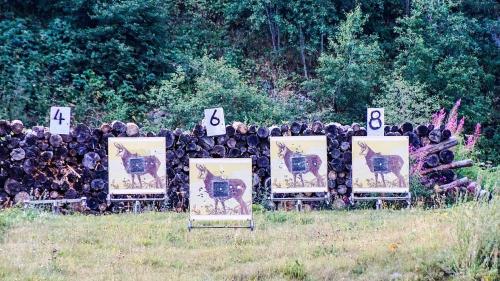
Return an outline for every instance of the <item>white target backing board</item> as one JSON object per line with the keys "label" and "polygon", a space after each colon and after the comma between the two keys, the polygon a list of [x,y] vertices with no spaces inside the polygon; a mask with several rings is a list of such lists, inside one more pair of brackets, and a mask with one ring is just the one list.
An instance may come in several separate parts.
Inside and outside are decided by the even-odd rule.
{"label": "white target backing board", "polygon": [[272,193],[297,193],[320,192],[327,192],[327,143],[326,136],[292,136],[290,137],[271,137],[270,141],[271,163],[271,189]]}
{"label": "white target backing board", "polygon": [[108,182],[110,194],[162,194],[166,193],[166,149],[165,138],[161,137],[129,137],[123,138],[108,138]]}
{"label": "white target backing board", "polygon": [[189,161],[189,168],[190,172],[189,179],[190,190],[189,194],[190,216],[190,221],[212,221],[231,220],[238,221],[243,220],[247,221],[252,219],[252,160],[249,158],[201,158],[197,159],[191,158]]}
{"label": "white target backing board", "polygon": [[378,193],[382,192],[393,193],[404,193],[409,191],[409,145],[407,136],[392,136],[388,137],[374,136],[368,136],[360,137],[356,136],[352,138],[352,185],[353,193]]}

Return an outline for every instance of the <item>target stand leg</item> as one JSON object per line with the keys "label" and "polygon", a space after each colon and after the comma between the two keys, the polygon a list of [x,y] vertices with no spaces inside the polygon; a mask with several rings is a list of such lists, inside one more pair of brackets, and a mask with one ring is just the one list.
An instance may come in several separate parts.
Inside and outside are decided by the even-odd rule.
{"label": "target stand leg", "polygon": [[133,209],[134,214],[136,214],[140,212],[140,203],[139,201],[135,201]]}
{"label": "target stand leg", "polygon": [[296,211],[300,212],[300,211],[304,210],[303,209],[302,199],[301,201],[300,199],[296,201]]}
{"label": "target stand leg", "polygon": [[164,197],[162,209],[163,211],[168,210],[169,200],[169,196],[168,198],[167,194],[165,194],[165,197]]}
{"label": "target stand leg", "polygon": [[60,207],[58,202],[54,202],[52,205],[52,213],[55,214],[60,214]]}
{"label": "target stand leg", "polygon": [[249,225],[250,231],[254,231],[255,226],[254,221],[252,218],[249,222]]}
{"label": "target stand leg", "polygon": [[82,198],[81,196],[81,203],[80,203],[83,210],[85,210],[87,206],[87,199],[84,195]]}
{"label": "target stand leg", "polygon": [[407,208],[410,209],[411,207],[411,194],[409,191],[407,195],[408,196],[407,203]]}

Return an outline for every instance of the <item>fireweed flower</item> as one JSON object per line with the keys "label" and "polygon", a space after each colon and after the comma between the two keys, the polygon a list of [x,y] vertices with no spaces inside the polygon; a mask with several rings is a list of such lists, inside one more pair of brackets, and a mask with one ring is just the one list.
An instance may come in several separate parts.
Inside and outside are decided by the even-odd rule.
{"label": "fireweed flower", "polygon": [[458,99],[455,104],[451,110],[449,114],[448,119],[446,126],[446,129],[450,130],[453,133],[455,133],[457,129],[458,117],[458,110],[461,104],[461,99]]}
{"label": "fireweed flower", "polygon": [[441,108],[441,110],[432,115],[432,119],[431,123],[433,124],[435,128],[439,127],[442,123],[446,115],[444,108]]}
{"label": "fireweed flower", "polygon": [[477,122],[474,133],[473,135],[469,135],[466,141],[465,147],[468,151],[472,151],[474,149],[475,145],[478,141],[480,137],[481,133],[481,124]]}
{"label": "fireweed flower", "polygon": [[454,134],[456,136],[460,135],[463,131],[464,127],[465,117],[462,117],[459,122],[455,131]]}

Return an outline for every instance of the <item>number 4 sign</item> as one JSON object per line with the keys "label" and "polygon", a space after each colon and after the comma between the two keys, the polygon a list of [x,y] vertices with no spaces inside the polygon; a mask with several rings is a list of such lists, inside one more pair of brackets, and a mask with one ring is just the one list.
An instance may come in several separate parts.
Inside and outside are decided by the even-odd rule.
{"label": "number 4 sign", "polygon": [[368,108],[367,111],[367,135],[370,136],[384,136],[384,108]]}
{"label": "number 4 sign", "polygon": [[70,120],[71,114],[70,116],[71,111],[70,107],[51,107],[50,114],[50,133],[53,134],[69,134],[70,132]]}
{"label": "number 4 sign", "polygon": [[213,136],[222,135],[226,134],[226,130],[225,125],[223,108],[213,108],[211,109],[205,109],[204,114],[205,115],[204,122],[207,132],[207,136]]}

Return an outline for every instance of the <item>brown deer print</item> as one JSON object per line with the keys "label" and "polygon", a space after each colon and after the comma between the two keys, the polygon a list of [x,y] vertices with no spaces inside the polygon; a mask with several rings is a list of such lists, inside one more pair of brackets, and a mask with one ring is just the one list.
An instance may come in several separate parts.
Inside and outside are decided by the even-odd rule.
{"label": "brown deer print", "polygon": [[[319,170],[322,163],[320,156],[312,154],[310,155],[305,155],[295,152],[291,150],[284,144],[280,142],[276,142],[279,149],[278,156],[284,159],[285,164],[288,170],[293,176],[293,187],[296,187],[296,180],[298,176],[301,181],[303,188],[304,186],[303,174],[312,173],[316,178],[316,182],[317,186],[323,186],[324,184],[323,177],[319,174]],[[292,167],[293,163],[292,162],[293,158],[298,158],[303,156],[305,159],[305,166],[299,171],[295,171]]]}
{"label": "brown deer print", "polygon": [[[159,159],[154,155],[144,156],[140,156],[136,153],[132,153],[121,144],[115,142],[114,146],[118,149],[117,156],[121,156],[123,166],[127,173],[131,175],[132,189],[135,185],[135,176],[137,176],[139,182],[139,186],[142,190],[142,181],[141,176],[146,174],[150,174],[154,178],[155,182],[155,187],[159,189],[162,188],[161,180],[157,173],[161,163]],[[141,163],[143,159],[143,169],[137,171],[132,167],[134,159],[142,159]]]}
{"label": "brown deer print", "polygon": [[[249,214],[248,208],[242,197],[247,187],[245,183],[240,179],[223,179],[222,177],[216,176],[205,167],[204,165],[196,164],[199,174],[198,178],[204,180],[204,185],[205,189],[211,199],[212,198],[215,202],[215,213],[219,212],[218,211],[218,204],[220,200],[223,209],[223,213],[226,214],[225,201],[231,199],[235,199],[240,206],[240,214],[245,215]],[[214,182],[219,181],[227,182],[229,187],[229,191],[227,196],[216,196],[215,192],[213,188]]]}
{"label": "brown deer print", "polygon": [[375,183],[378,187],[378,175],[380,174],[384,188],[386,184],[383,174],[392,173],[398,178],[398,187],[406,187],[406,183],[403,177],[400,172],[404,163],[404,161],[401,156],[397,155],[383,155],[379,153],[374,152],[368,145],[362,142],[357,142],[361,149],[360,155],[364,155],[368,166],[370,170],[375,176]]}

